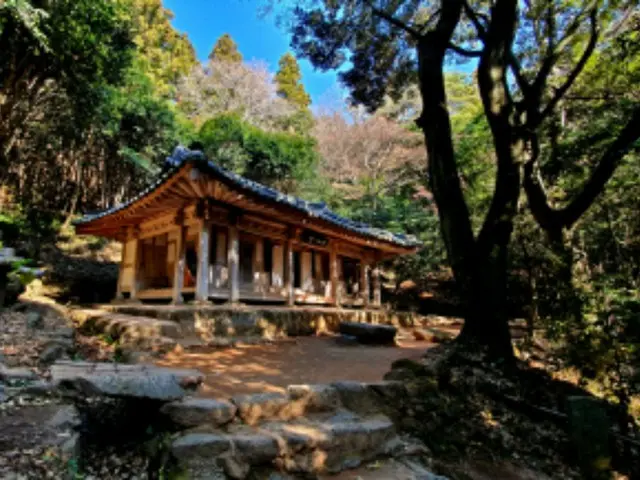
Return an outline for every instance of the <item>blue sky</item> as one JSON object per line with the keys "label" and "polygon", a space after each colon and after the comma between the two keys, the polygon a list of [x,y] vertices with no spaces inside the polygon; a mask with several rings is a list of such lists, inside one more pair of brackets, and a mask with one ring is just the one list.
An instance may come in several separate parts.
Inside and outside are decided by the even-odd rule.
{"label": "blue sky", "polygon": [[[164,0],[164,6],[174,12],[173,26],[180,31],[187,33],[196,50],[199,60],[205,60],[218,37],[224,33],[229,33],[237,43],[240,51],[246,60],[261,60],[266,62],[275,73],[280,56],[290,50],[288,32],[278,27],[273,15],[264,18],[259,15],[260,0]],[[317,71],[305,60],[300,60],[304,85],[311,96],[315,107],[324,102],[332,92],[337,92],[337,78],[335,72],[324,73]]]}

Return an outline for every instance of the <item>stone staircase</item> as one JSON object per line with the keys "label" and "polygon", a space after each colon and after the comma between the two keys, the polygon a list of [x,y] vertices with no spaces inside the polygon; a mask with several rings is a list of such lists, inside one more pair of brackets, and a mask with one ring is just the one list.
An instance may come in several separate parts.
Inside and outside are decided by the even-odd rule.
{"label": "stone staircase", "polygon": [[270,474],[302,476],[337,473],[379,458],[418,455],[425,451],[419,443],[398,436],[393,421],[385,412],[389,410],[389,405],[396,406],[406,395],[403,384],[395,382],[383,382],[367,384],[358,382],[337,382],[332,384],[289,386],[286,393],[266,393],[237,396],[227,400],[186,397],[179,401],[166,404],[162,410],[168,421],[179,431],[171,445],[171,452],[183,472],[193,479],[218,478],[269,478]]}

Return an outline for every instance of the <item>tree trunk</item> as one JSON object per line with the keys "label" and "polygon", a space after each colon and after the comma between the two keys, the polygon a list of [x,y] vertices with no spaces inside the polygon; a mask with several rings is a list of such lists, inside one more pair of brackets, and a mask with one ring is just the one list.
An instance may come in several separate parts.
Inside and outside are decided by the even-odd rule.
{"label": "tree trunk", "polygon": [[475,263],[471,278],[467,282],[469,287],[464,296],[464,316],[465,322],[459,340],[463,342],[474,343],[484,346],[492,357],[510,361],[514,358],[508,321],[509,317],[507,298],[507,256],[508,244],[496,245],[490,258],[478,259]]}
{"label": "tree trunk", "polygon": [[76,157],[76,172],[77,177],[76,179],[76,183],[73,195],[71,199],[66,218],[62,226],[63,230],[67,229],[70,225],[76,212],[77,206],[82,192],[83,180],[83,169],[82,160],[78,154]]}
{"label": "tree trunk", "polygon": [[[513,222],[494,221],[480,243],[474,239],[468,208],[463,195],[452,142],[452,133],[444,81],[444,55],[448,48],[450,39],[461,15],[461,1],[443,2],[443,9],[437,28],[419,40],[418,49],[420,88],[423,101],[423,111],[418,123],[424,134],[428,156],[428,169],[430,186],[437,204],[441,230],[448,257],[463,303],[465,323],[459,341],[472,342],[487,347],[491,356],[513,360],[513,353],[508,325],[506,294],[507,272],[507,249],[511,234]],[[503,209],[494,202],[492,213],[496,215]],[[510,199],[511,189],[503,189],[510,192],[506,195],[500,195],[499,200]],[[510,179],[514,169],[509,169]]]}

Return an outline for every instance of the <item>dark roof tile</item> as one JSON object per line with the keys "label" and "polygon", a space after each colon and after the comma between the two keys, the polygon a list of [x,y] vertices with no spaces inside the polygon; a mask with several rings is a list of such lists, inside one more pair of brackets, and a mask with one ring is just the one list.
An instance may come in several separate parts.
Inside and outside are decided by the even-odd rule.
{"label": "dark roof tile", "polygon": [[149,194],[176,173],[185,162],[192,162],[202,171],[211,173],[242,189],[247,190],[259,196],[296,209],[310,216],[323,220],[361,235],[389,242],[404,247],[417,247],[422,244],[413,236],[394,233],[343,217],[330,210],[324,202],[309,202],[294,196],[288,195],[229,171],[208,160],[201,151],[193,151],[179,145],[166,161],[165,170],[153,183],[136,196],[124,203],[100,212],[90,213],[75,222],[75,224],[84,224],[120,211]]}

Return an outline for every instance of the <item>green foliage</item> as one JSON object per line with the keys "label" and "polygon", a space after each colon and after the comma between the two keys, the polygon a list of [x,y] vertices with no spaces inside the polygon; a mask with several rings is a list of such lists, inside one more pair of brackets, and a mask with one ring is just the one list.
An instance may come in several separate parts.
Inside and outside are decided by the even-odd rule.
{"label": "green foliage", "polygon": [[313,117],[309,107],[311,103],[311,97],[306,91],[302,81],[302,76],[299,65],[295,57],[291,53],[287,52],[279,59],[279,69],[274,78],[277,89],[277,95],[285,100],[295,108],[294,113],[280,120],[279,127],[285,130],[294,131],[298,133],[305,134],[309,132],[313,126]]}
{"label": "green foliage", "polygon": [[180,78],[190,72],[197,62],[194,48],[186,35],[175,30],[171,24],[173,14],[162,6],[161,0],[127,0],[131,14],[138,60],[141,64],[140,69],[146,73],[150,80],[156,93],[161,96],[174,97],[175,88]]}
{"label": "green foliage", "polygon": [[39,47],[44,51],[48,51],[49,48],[46,36],[41,28],[41,23],[48,15],[46,11],[33,5],[27,0],[5,0],[0,5],[0,36],[6,25],[12,21],[18,23],[24,31],[29,33],[37,43]]}
{"label": "green foliage", "polygon": [[[101,85],[117,83],[121,80],[121,73],[130,61],[133,44],[122,4],[105,0],[61,0],[36,7],[33,2],[4,2],[0,12],[0,42],[4,53],[0,59],[0,82],[3,86],[2,122],[0,134],[0,143],[14,134],[14,129],[27,118],[34,106],[33,100],[52,81],[67,94],[71,105],[77,113],[78,121],[85,120],[101,102]],[[29,89],[21,88],[25,84],[31,85]],[[8,145],[0,145],[5,152]]]}
{"label": "green foliage", "polygon": [[302,76],[299,65],[296,59],[291,53],[287,52],[279,59],[279,69],[275,76],[275,80],[277,87],[277,94],[302,110],[308,108],[311,103],[311,99],[309,95],[306,91],[302,82]]}
{"label": "green foliage", "polygon": [[[20,227],[25,235],[39,225],[50,225],[65,212],[69,221],[76,211],[103,208],[144,185],[149,175],[157,171],[167,153],[178,143],[188,143],[194,135],[193,127],[177,110],[171,99],[177,78],[189,71],[195,63],[193,49],[187,39],[170,26],[170,15],[158,0],[80,1],[61,1],[43,3],[15,2],[2,4],[0,42],[7,53],[0,60],[0,80],[3,86],[3,101],[0,106],[0,162],[7,166],[0,170],[0,183],[9,187],[8,192],[21,207],[31,226]],[[46,182],[45,171],[48,178],[57,178],[58,182]],[[37,245],[39,236],[30,237]]]}
{"label": "green foliage", "polygon": [[225,62],[240,63],[243,59],[242,55],[239,51],[237,45],[231,36],[227,32],[219,37],[210,54],[208,59]]}
{"label": "green foliage", "polygon": [[115,155],[151,174],[157,173],[167,153],[178,143],[186,143],[193,137],[192,128],[180,115],[173,104],[166,100],[156,88],[154,82],[145,72],[143,63],[136,62],[127,72],[124,87],[114,88],[109,92],[108,101],[104,102],[101,119],[104,123],[99,128]]}
{"label": "green foliage", "polygon": [[207,121],[201,127],[198,139],[204,146],[204,152],[222,166],[246,177],[291,193],[299,191],[300,185],[311,178],[318,159],[315,150],[315,143],[312,139],[292,134],[277,132],[266,132],[243,122],[235,115],[223,115]]}

